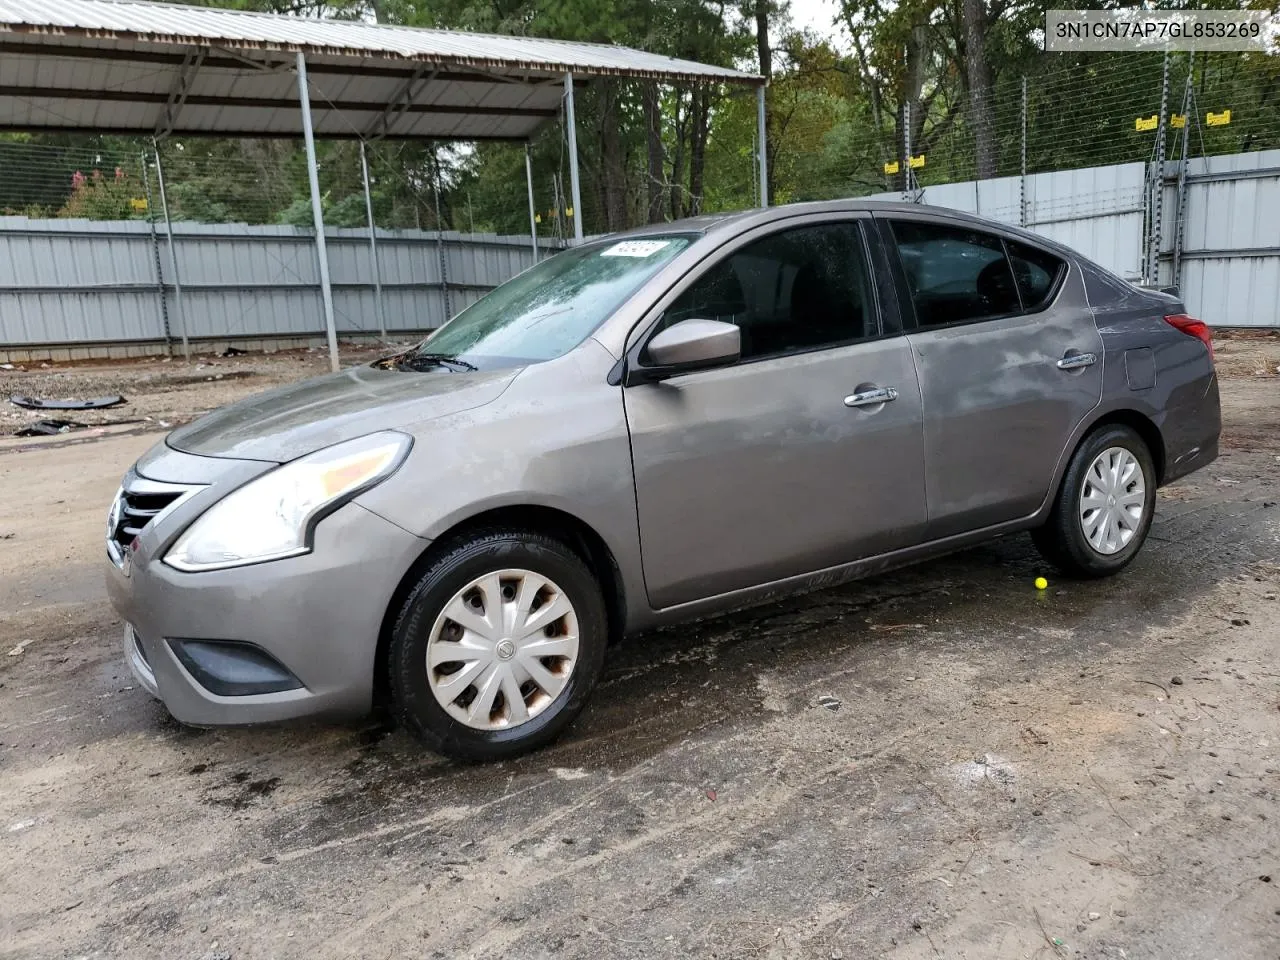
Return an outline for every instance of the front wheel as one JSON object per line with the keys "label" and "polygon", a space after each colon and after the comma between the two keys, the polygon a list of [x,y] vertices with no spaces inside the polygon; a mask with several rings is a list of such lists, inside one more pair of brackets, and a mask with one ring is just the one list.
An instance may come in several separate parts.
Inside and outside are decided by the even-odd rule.
{"label": "front wheel", "polygon": [[1083,440],[1069,464],[1047,523],[1031,534],[1041,554],[1070,577],[1096,578],[1115,574],[1129,564],[1140,550],[1148,534],[1154,512],[1157,480],[1151,454],[1142,438],[1129,427],[1117,424],[1100,427]]}
{"label": "front wheel", "polygon": [[582,559],[566,545],[545,535],[515,530],[493,530],[475,534],[438,557],[407,596],[394,627],[389,658],[393,698],[400,720],[430,747],[443,754],[466,760],[492,760],[515,756],[551,742],[582,710],[603,666],[607,637],[607,620],[600,587]]}

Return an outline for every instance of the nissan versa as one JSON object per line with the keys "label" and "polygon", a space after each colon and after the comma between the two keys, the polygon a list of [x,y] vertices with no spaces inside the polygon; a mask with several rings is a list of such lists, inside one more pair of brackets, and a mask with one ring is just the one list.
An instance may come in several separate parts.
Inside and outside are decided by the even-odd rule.
{"label": "nissan versa", "polygon": [[692,219],[580,245],[538,264],[474,303],[420,344],[396,356],[247,399],[173,432],[130,469],[107,519],[108,589],[127,625],[125,653],[137,679],[181,721],[199,725],[258,722],[318,713],[363,713],[384,690],[402,722],[439,752],[472,759],[509,756],[549,742],[584,708],[611,638],[886,569],[1014,531],[1029,530],[1043,555],[1073,577],[1114,575],[1135,558],[1151,524],[1157,489],[1216,457],[1221,418],[1209,330],[1172,296],[1138,289],[1061,246],[1020,230],[942,210],[869,202],[832,202]]}

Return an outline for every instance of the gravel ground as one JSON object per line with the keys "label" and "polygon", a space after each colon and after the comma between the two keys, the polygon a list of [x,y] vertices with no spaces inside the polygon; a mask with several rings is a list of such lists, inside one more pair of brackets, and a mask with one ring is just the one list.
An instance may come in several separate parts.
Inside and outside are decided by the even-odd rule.
{"label": "gravel ground", "polygon": [[[259,353],[233,356],[197,355],[188,363],[180,358],[151,358],[138,360],[61,363],[42,362],[14,365],[14,370],[0,370],[0,436],[7,436],[36,420],[51,418],[72,420],[92,426],[130,424],[150,431],[185,423],[209,411],[251,394],[329,371],[328,356],[325,350],[304,349],[266,354]],[[51,399],[84,398],[121,394],[128,402],[112,408],[84,411],[32,411],[6,401],[13,395]],[[340,357],[344,366],[367,362],[395,351],[393,347],[374,349],[344,345]]]}
{"label": "gravel ground", "polygon": [[[1249,375],[1277,343],[1220,344],[1225,379],[1223,457],[1162,494],[1151,538],[1136,564],[1109,582],[1057,582],[1020,535],[897,573],[687,627],[656,632],[615,649],[593,703],[561,744],[520,761],[474,767],[441,761],[376,721],[204,731],[180,727],[134,684],[119,656],[119,624],[102,590],[102,514],[121,473],[156,434],[69,444],[64,437],[0,453],[0,851],[0,957],[331,958],[365,957],[868,958],[1276,958],[1280,951],[1280,599],[1280,377]],[[176,419],[248,382],[186,387],[187,405],[130,387]],[[228,362],[288,366],[321,361],[279,357]],[[1041,593],[1031,583],[1043,572],[1054,581]]]}

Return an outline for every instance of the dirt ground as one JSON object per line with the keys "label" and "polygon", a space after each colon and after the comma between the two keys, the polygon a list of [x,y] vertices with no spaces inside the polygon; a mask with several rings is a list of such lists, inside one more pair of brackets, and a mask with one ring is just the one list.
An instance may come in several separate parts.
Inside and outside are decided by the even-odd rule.
{"label": "dirt ground", "polygon": [[[438,759],[376,721],[209,731],[181,728],[133,682],[118,652],[120,627],[102,588],[103,515],[121,474],[158,434],[41,440],[0,450],[0,957],[218,958],[871,958],[1276,958],[1280,953],[1280,397],[1280,340],[1220,341],[1226,434],[1219,461],[1164,491],[1148,546],[1127,573],[1107,582],[1058,582],[1021,535],[888,576],[633,640],[614,651],[593,703],[561,744],[517,762],[467,767]],[[165,386],[175,364],[141,364],[47,381],[54,396],[122,389],[137,412],[174,422],[238,394],[323,366],[323,357],[233,359],[215,369],[253,376]],[[51,372],[34,370],[7,379],[27,388]],[[1041,593],[1031,583],[1043,572],[1054,582]]]}
{"label": "dirt ground", "polygon": [[[194,354],[189,364],[181,357],[161,357],[119,361],[82,361],[71,363],[43,361],[7,365],[14,369],[0,368],[0,437],[10,436],[34,421],[50,418],[72,420],[91,427],[128,425],[138,430],[168,429],[239,398],[329,370],[327,351],[313,348],[278,352],[239,354],[228,357],[217,354]],[[125,404],[99,410],[77,411],[29,410],[7,401],[13,395],[51,399],[83,399],[117,394],[125,397]],[[396,346],[376,347],[342,345],[342,365],[352,365],[394,352]]]}

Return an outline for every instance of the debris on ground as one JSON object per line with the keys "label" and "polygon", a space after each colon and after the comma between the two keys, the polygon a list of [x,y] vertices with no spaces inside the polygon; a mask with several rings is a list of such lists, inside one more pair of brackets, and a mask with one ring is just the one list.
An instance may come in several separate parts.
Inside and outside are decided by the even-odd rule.
{"label": "debris on ground", "polygon": [[243,356],[247,355],[249,351],[229,345],[219,356],[226,357]]}
{"label": "debris on ground", "polygon": [[30,397],[15,394],[10,396],[10,402],[25,409],[50,410],[88,410],[109,408],[127,402],[122,395],[117,394],[92,398],[83,400],[71,398],[58,400]]}
{"label": "debris on ground", "polygon": [[22,437],[49,436],[61,434],[74,430],[87,428],[87,424],[76,421],[57,419],[46,419],[33,422],[15,432],[15,436]]}
{"label": "debris on ground", "polygon": [[833,712],[838,711],[843,702],[834,696],[827,695],[819,696],[816,702],[820,705]]}
{"label": "debris on ground", "polygon": [[35,638],[29,638],[23,640],[10,650],[8,652],[8,656],[13,657],[19,656],[24,652],[26,647],[35,642]]}
{"label": "debris on ground", "polygon": [[[180,357],[138,358],[57,364],[29,361],[25,371],[0,373],[4,388],[0,395],[0,435],[9,435],[38,418],[67,415],[5,402],[11,393],[30,398],[86,398],[118,394],[128,399],[125,408],[88,410],[74,416],[92,427],[104,425],[112,414],[128,410],[131,416],[162,420],[173,426],[190,422],[205,413],[258,392],[328,372],[328,356],[297,350],[267,355],[259,353],[212,360],[201,356],[204,367],[196,377],[196,357],[189,364]],[[386,352],[380,347],[343,348],[342,363],[346,366],[365,363]],[[223,379],[205,380],[221,371]]]}

